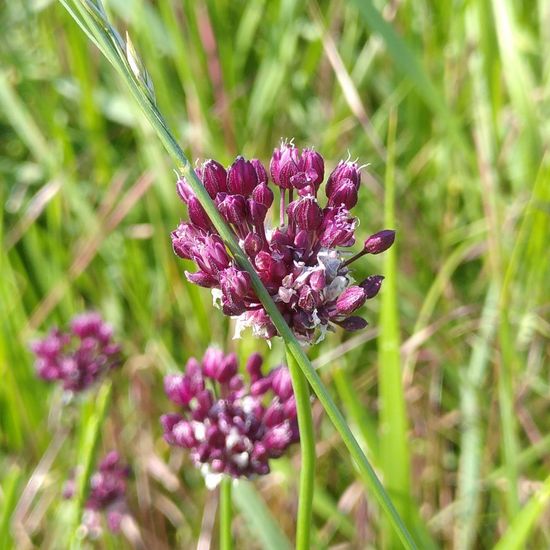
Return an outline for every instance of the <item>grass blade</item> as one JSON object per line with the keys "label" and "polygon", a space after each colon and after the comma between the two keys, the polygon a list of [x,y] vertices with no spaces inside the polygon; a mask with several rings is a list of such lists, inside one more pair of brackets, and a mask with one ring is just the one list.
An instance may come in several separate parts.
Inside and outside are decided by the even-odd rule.
{"label": "grass blade", "polygon": [[[387,276],[381,296],[380,329],[378,340],[378,349],[380,412],[380,432],[381,462],[386,486],[396,505],[397,509],[406,522],[411,521],[410,472],[410,463],[408,433],[408,423],[403,386],[400,351],[399,316],[397,305],[397,265],[396,246],[386,252],[385,275]],[[385,182],[385,228],[395,228],[395,180],[394,176],[396,117],[395,111],[390,115],[388,132],[387,163]],[[389,530],[386,534],[389,547],[395,547],[397,542]]]}
{"label": "grass blade", "polygon": [[262,499],[254,487],[253,484],[247,481],[239,481],[233,488],[233,499],[237,506],[243,514],[250,528],[257,536],[264,550],[289,550],[293,547],[280,528]]}
{"label": "grass blade", "polygon": [[550,499],[550,476],[544,482],[542,486],[531,498],[515,518],[505,533],[496,545],[494,550],[515,550],[528,547],[528,537],[535,523],[540,517],[545,510]]}
{"label": "grass blade", "polygon": [[458,501],[457,522],[455,526],[454,544],[457,549],[469,549],[474,547],[477,527],[479,519],[481,488],[481,477],[480,473],[482,452],[485,447],[483,441],[481,407],[480,399],[490,355],[490,346],[496,330],[496,321],[498,288],[494,284],[488,291],[480,321],[480,329],[478,338],[474,345],[469,365],[465,368],[460,386],[460,406],[462,422],[461,449],[458,477]]}

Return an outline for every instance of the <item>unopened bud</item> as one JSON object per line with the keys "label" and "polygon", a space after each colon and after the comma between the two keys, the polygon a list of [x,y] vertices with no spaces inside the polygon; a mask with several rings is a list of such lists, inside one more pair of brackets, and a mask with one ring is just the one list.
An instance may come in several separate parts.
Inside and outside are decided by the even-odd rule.
{"label": "unopened bud", "polygon": [[379,232],[370,236],[365,242],[364,247],[364,252],[372,254],[378,254],[383,252],[390,248],[394,242],[395,238],[395,230],[383,230]]}

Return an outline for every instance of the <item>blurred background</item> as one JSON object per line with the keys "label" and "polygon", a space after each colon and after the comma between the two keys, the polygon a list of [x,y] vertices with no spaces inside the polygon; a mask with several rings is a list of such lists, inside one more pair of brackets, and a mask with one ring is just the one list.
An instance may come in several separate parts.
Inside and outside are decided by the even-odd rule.
{"label": "blurred background", "polygon": [[[550,3],[543,0],[351,1],[110,0],[105,4],[121,32],[127,30],[151,75],[160,108],[190,159],[214,158],[228,165],[237,153],[267,161],[281,137],[294,138],[298,147],[314,145],[325,157],[329,170],[349,155],[367,164],[357,214],[362,238],[390,224],[397,230],[396,253],[362,260],[356,278],[377,272],[387,276],[380,297],[367,303],[369,328],[358,334],[334,333],[309,353],[422,548],[491,548],[503,537],[504,548],[549,548],[550,448],[550,261],[550,179],[548,148],[550,141]],[[174,452],[162,440],[158,416],[173,409],[162,389],[162,377],[215,342],[244,356],[258,349],[272,366],[283,360],[283,350],[249,338],[236,342],[228,319],[212,309],[210,292],[187,284],[182,271],[191,268],[172,254],[169,233],[186,213],[175,193],[174,167],[119,78],[59,4],[48,0],[5,2],[0,11],[0,548],[67,548],[72,504],[61,499],[61,489],[83,448],[93,449],[93,461],[115,447],[134,468],[129,501],[136,528],[116,537],[107,532],[94,544],[99,548],[139,547],[140,539],[151,549],[216,546],[216,493],[209,493],[185,454]],[[66,325],[73,314],[93,307],[114,325],[128,359],[113,377],[113,393],[103,421],[97,422],[102,388],[95,388],[66,408],[60,389],[36,379],[28,342],[55,324]],[[318,459],[314,508],[314,547],[346,549],[399,547],[318,402],[313,405]],[[238,548],[285,548],[294,536],[299,455],[297,446],[289,457],[273,463],[273,474],[236,492],[237,517],[234,524]]]}

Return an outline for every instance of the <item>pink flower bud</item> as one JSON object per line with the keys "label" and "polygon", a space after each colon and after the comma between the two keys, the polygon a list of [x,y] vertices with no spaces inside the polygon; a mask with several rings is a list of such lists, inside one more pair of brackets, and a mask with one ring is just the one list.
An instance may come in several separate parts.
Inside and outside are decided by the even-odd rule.
{"label": "pink flower bud", "polygon": [[308,182],[314,185],[317,190],[324,178],[324,162],[323,158],[319,153],[312,149],[304,149],[301,156],[300,168],[306,175]]}
{"label": "pink flower bud", "polygon": [[281,366],[273,371],[272,378],[272,385],[274,393],[282,400],[284,401],[290,397],[293,393],[292,384],[290,374],[286,367]]}
{"label": "pink flower bud", "polygon": [[331,196],[336,185],[343,179],[350,179],[358,190],[361,181],[361,177],[358,164],[347,161],[341,161],[339,163],[329,176],[326,186],[326,193],[327,197]]}
{"label": "pink flower bud", "polygon": [[227,222],[231,224],[240,225],[246,218],[247,208],[246,199],[241,195],[230,195],[223,193],[218,195],[216,200],[219,211]]}
{"label": "pink flower bud", "polygon": [[360,317],[356,316],[350,316],[343,320],[339,321],[333,321],[337,324],[346,330],[352,332],[364,329],[368,324],[366,320]]}
{"label": "pink flower bud", "polygon": [[357,204],[358,196],[357,188],[349,177],[342,179],[333,186],[331,195],[329,197],[329,206],[337,206],[344,205],[348,210],[352,208]]}
{"label": "pink flower bud", "polygon": [[261,183],[252,191],[252,198],[257,202],[263,205],[268,209],[270,208],[272,204],[274,199],[274,195],[272,190],[265,183]]}
{"label": "pink flower bud", "polygon": [[202,164],[201,179],[207,191],[213,200],[219,192],[227,192],[227,173],[224,167],[215,160],[209,159]]}
{"label": "pink flower bud", "polygon": [[339,314],[348,315],[363,305],[366,300],[366,293],[364,289],[359,286],[351,286],[344,291],[338,298],[336,302],[336,308]]}
{"label": "pink flower bud", "polygon": [[229,169],[227,176],[228,189],[231,193],[246,196],[250,195],[258,183],[258,178],[254,166],[248,161],[239,155]]}
{"label": "pink flower bud", "polygon": [[367,299],[371,299],[377,295],[381,287],[382,282],[384,278],[382,275],[374,275],[368,277],[359,284],[365,291]]}
{"label": "pink flower bud", "polygon": [[263,363],[263,359],[259,353],[253,353],[248,359],[246,365],[246,369],[249,374],[251,379],[253,382],[261,378],[262,378],[262,374],[261,369]]}
{"label": "pink flower bud", "polygon": [[378,254],[383,252],[390,248],[394,242],[395,238],[395,230],[383,230],[379,232],[372,235],[365,241],[364,248],[365,252],[372,254]]}
{"label": "pink flower bud", "polygon": [[296,201],[296,205],[293,211],[293,215],[296,225],[301,229],[311,231],[315,230],[321,226],[323,219],[323,213],[315,198],[311,197],[305,197]]}
{"label": "pink flower bud", "polygon": [[252,159],[250,161],[254,168],[257,176],[258,182],[261,185],[266,185],[268,181],[268,175],[266,170],[264,166],[259,159]]}
{"label": "pink flower bud", "polygon": [[189,218],[193,224],[205,230],[209,230],[212,226],[211,222],[209,218],[197,197],[194,196],[189,198],[188,204],[188,208]]}

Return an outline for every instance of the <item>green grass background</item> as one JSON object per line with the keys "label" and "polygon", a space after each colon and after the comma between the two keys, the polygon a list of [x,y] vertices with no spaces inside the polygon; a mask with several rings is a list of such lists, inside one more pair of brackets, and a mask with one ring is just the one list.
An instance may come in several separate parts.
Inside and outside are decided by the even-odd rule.
{"label": "green grass background", "polygon": [[[544,506],[550,496],[550,382],[550,185],[549,148],[550,4],[544,0],[396,1],[275,1],[109,0],[106,4],[119,29],[127,29],[154,82],[158,104],[190,159],[213,157],[227,164],[238,153],[267,160],[280,137],[294,137],[298,146],[315,145],[331,167],[348,154],[368,164],[356,214],[361,220],[360,237],[388,226],[398,230],[393,252],[360,261],[356,277],[378,272],[387,276],[381,295],[367,305],[370,328],[357,336],[338,332],[310,352],[421,548],[542,548],[550,546],[549,518]],[[102,453],[116,446],[134,468],[129,501],[135,524],[118,537],[104,536],[96,547],[193,548],[199,539],[217,546],[214,519],[217,495],[208,493],[184,453],[171,452],[162,439],[157,416],[172,409],[162,391],[162,377],[214,342],[245,355],[259,349],[273,366],[283,359],[283,347],[252,340],[232,341],[233,327],[212,306],[209,292],[186,284],[183,264],[171,252],[169,232],[186,212],[174,193],[174,169],[124,86],[59,4],[46,0],[4,2],[0,10],[0,548],[65,548],[79,546],[79,502],[62,502],[60,491],[70,469],[79,463],[88,472]],[[399,548],[398,543],[359,478],[343,446],[318,404],[313,404],[318,456],[313,534],[315,548]],[[113,323],[129,358],[112,379],[65,408],[59,391],[35,378],[27,341],[85,308],[97,308]],[[292,545],[296,507],[298,451],[275,463],[272,476],[236,489],[234,530],[239,548],[284,548]]]}

